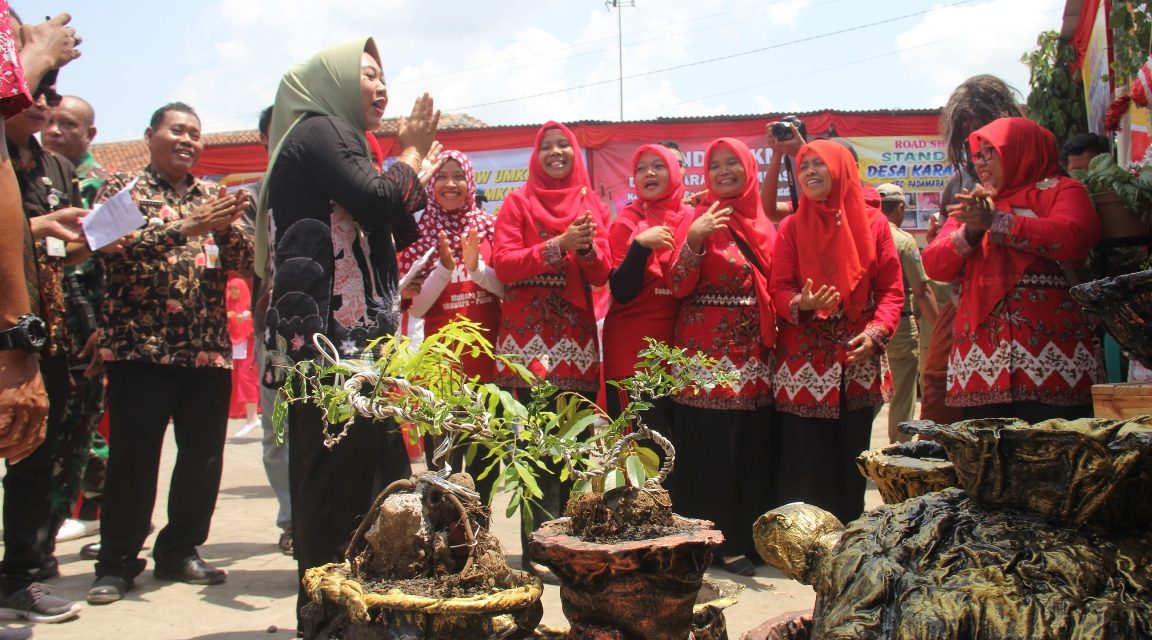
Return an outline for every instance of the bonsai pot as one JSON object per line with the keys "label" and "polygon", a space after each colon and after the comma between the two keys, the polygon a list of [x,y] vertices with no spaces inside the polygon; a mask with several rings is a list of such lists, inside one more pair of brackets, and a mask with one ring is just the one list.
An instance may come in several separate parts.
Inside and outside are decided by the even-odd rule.
{"label": "bonsai pot", "polygon": [[625,638],[639,640],[684,640],[689,637],[693,624],[693,611],[705,572],[712,561],[712,549],[723,541],[723,535],[708,521],[674,517],[681,532],[650,539],[609,543],[587,542],[572,535],[569,517],[544,523],[533,535],[530,550],[533,559],[549,567],[561,583],[561,598],[564,614],[571,624],[570,639],[600,637],[608,630],[614,630]]}

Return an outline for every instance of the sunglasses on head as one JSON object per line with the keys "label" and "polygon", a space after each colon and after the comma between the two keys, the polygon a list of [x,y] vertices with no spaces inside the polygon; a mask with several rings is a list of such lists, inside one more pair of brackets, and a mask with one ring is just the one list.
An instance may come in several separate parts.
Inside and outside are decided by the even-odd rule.
{"label": "sunglasses on head", "polygon": [[50,87],[46,87],[40,86],[33,94],[33,102],[37,101],[43,95],[48,106],[53,107],[59,106],[62,100],[62,96],[54,89]]}

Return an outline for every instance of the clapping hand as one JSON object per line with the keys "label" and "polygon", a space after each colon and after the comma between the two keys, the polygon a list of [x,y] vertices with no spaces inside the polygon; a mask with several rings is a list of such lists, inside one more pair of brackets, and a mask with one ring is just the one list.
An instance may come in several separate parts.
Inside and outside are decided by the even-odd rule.
{"label": "clapping hand", "polygon": [[559,237],[559,244],[561,249],[567,252],[575,252],[579,254],[586,254],[592,250],[596,226],[589,212],[575,220]]}
{"label": "clapping hand", "polygon": [[442,230],[438,234],[438,248],[440,263],[444,268],[450,271],[454,271],[456,267],[456,263],[452,253],[450,241],[446,232]]}
{"label": "clapping hand", "polygon": [[444,146],[439,140],[434,140],[431,145],[428,152],[421,162],[421,167],[418,172],[418,179],[422,186],[426,187],[433,179],[440,169],[447,158],[439,158]]}
{"label": "clapping hand", "polygon": [[400,147],[405,150],[413,147],[421,159],[427,157],[433,144],[440,117],[440,111],[435,109],[432,97],[427,92],[417,98],[409,117],[401,117],[398,127],[397,137]]}
{"label": "clapping hand", "polygon": [[247,191],[241,190],[234,194],[222,191],[214,198],[193,209],[192,213],[182,222],[181,230],[185,237],[197,237],[213,231],[224,231],[247,209],[249,198]]}
{"label": "clapping hand", "polygon": [[970,192],[966,189],[962,190],[956,197],[961,202],[948,206],[949,216],[955,217],[957,221],[963,224],[969,229],[977,231],[986,231],[990,228],[996,212],[991,199],[996,193],[995,189],[979,184]]}
{"label": "clapping hand", "polygon": [[462,244],[462,253],[465,266],[470,273],[474,273],[479,270],[480,248],[480,239],[478,231],[475,227],[468,227],[465,233]]}

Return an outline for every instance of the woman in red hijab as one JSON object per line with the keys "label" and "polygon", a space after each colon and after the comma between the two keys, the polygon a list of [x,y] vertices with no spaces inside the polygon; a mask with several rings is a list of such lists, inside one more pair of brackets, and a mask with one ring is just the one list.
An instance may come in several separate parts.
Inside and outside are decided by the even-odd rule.
{"label": "woman in red hijab", "polygon": [[[679,299],[670,294],[664,274],[674,243],[674,232],[683,216],[692,210],[681,202],[684,192],[683,177],[678,158],[671,149],[659,144],[645,144],[634,152],[632,162],[637,199],[619,212],[609,231],[613,268],[609,283],[612,300],[604,322],[604,378],[608,381],[625,379],[636,372],[638,352],[648,346],[644,338],[648,337],[671,344]],[[652,428],[664,432],[669,424],[670,402],[660,398],[654,408],[646,413],[645,421]],[[606,407],[610,416],[617,416],[628,401],[621,391],[607,384]]]}
{"label": "woman in red hijab", "polygon": [[883,350],[898,324],[904,300],[901,267],[887,220],[866,204],[856,163],[848,149],[834,141],[818,140],[807,144],[797,153],[797,177],[801,192],[797,213],[780,223],[770,287],[779,322],[774,381],[780,429],[779,502],[803,501],[827,509],[847,524],[863,512],[865,481],[856,468],[855,459],[869,444],[875,409],[882,403]]}
{"label": "woman in red hijab", "polygon": [[259,424],[257,420],[258,402],[258,375],[254,350],[254,335],[252,314],[250,308],[250,288],[244,277],[232,276],[227,283],[227,307],[228,329],[232,345],[233,358],[231,403],[229,418],[245,418],[245,423],[237,435],[245,435]]}
{"label": "woman in red hijab", "polygon": [[[575,391],[594,397],[600,385],[600,359],[591,288],[606,284],[611,266],[606,213],[598,195],[592,190],[576,138],[566,126],[550,121],[538,131],[525,185],[507,196],[496,219],[492,260],[497,278],[506,285],[495,352],[500,355],[513,357],[535,374],[564,391]],[[532,509],[536,524],[562,514],[569,489],[548,476],[539,483],[545,497]],[[496,382],[526,400],[530,384],[512,370],[497,363]],[[529,563],[527,538],[521,527],[525,569],[540,571]]]}
{"label": "woman in red hijab", "polygon": [[961,280],[960,302],[954,323],[955,338],[949,358],[947,404],[960,408],[965,418],[990,417],[1016,417],[1032,422],[1053,418],[1069,419],[1092,416],[1091,387],[1100,375],[1098,349],[1079,306],[1069,295],[1068,267],[1081,264],[1100,237],[1099,221],[1084,186],[1060,174],[1055,138],[1048,130],[1023,117],[999,118],[971,134],[968,139],[980,184],[960,196],[964,203],[949,208],[949,219],[935,240],[924,252],[924,267],[930,278],[943,281]]}
{"label": "woman in red hijab", "polygon": [[778,453],[774,438],[771,381],[771,361],[776,329],[767,284],[775,232],[760,203],[756,160],[744,142],[730,138],[713,140],[704,153],[708,188],[694,214],[684,217],[676,232],[676,248],[667,272],[671,293],[681,299],[674,330],[674,345],[718,359],[720,368],[739,373],[739,380],[730,387],[719,387],[700,394],[684,393],[673,398],[673,440],[678,454],[669,487],[678,513],[713,521],[726,537],[717,557],[726,570],[748,577],[756,572],[749,557],[756,557],[751,535],[753,521],[776,502],[775,479]]}

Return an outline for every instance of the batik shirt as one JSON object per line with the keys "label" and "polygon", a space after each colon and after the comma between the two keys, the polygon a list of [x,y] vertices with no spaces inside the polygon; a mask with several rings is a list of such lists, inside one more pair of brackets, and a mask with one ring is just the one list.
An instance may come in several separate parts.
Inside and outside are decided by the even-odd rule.
{"label": "batik shirt", "polygon": [[[107,278],[107,290],[101,311],[100,353],[105,360],[127,360],[188,367],[231,367],[231,343],[227,330],[225,295],[228,271],[249,271],[253,258],[253,238],[234,223],[228,230],[195,237],[185,237],[180,227],[195,208],[215,197],[222,188],[215,184],[188,176],[189,186],[182,197],[149,166],[143,172],[113,174],[96,198],[97,204],[116,194],[134,178],[139,178],[132,191],[148,223],[125,237],[124,253],[100,253]],[[218,252],[218,264],[211,266],[212,244]]]}
{"label": "batik shirt", "polygon": [[[48,340],[41,353],[46,356],[62,355],[73,348],[73,337],[67,326],[68,305],[64,282],[64,257],[49,251],[50,243],[57,243],[61,252],[64,248],[64,243],[51,239],[33,240],[29,231],[25,244],[25,272],[31,307],[47,324]],[[12,158],[26,216],[31,219],[68,206],[72,206],[79,201],[73,164],[61,155],[44,150],[33,137],[30,141],[32,155],[30,162],[23,166],[19,161],[19,151],[9,143],[9,152]]]}

